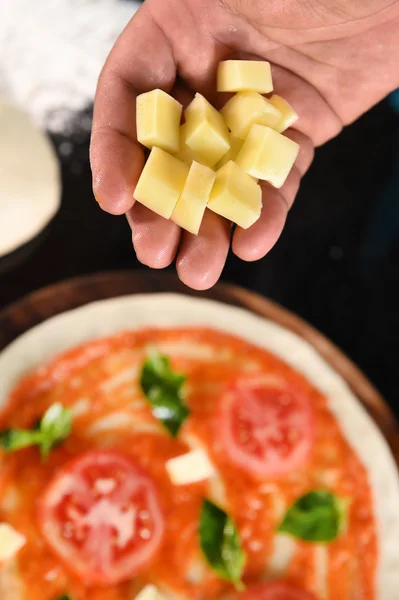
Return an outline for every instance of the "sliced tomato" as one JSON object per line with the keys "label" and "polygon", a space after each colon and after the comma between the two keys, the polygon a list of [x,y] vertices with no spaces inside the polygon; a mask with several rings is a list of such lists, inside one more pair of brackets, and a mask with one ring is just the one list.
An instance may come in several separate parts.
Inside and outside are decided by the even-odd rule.
{"label": "sliced tomato", "polygon": [[39,500],[39,524],[43,536],[52,550],[65,562],[66,566],[88,583],[99,584],[114,584],[132,577],[150,561],[160,546],[164,530],[164,522],[155,485],[150,476],[128,457],[116,451],[89,451],[66,465],[52,479]]}
{"label": "sliced tomato", "polygon": [[290,472],[305,462],[312,446],[313,432],[312,411],[307,398],[296,390],[279,385],[276,381],[265,377],[251,377],[237,380],[225,391],[220,403],[220,435],[225,450],[231,461],[253,475],[258,477],[277,476]]}
{"label": "sliced tomato", "polygon": [[237,596],[237,600],[316,600],[312,594],[288,582],[282,581],[273,581],[275,582],[263,583],[249,587]]}

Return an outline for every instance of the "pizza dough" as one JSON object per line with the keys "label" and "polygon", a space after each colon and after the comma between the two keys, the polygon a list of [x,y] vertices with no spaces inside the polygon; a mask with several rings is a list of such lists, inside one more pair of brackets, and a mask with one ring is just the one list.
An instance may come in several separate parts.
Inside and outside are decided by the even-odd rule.
{"label": "pizza dough", "polygon": [[309,343],[273,322],[256,316],[244,310],[203,299],[196,299],[170,294],[137,295],[96,302],[55,317],[37,326],[16,340],[0,354],[0,404],[6,401],[8,394],[21,376],[47,362],[57,354],[77,344],[125,330],[152,326],[169,327],[205,326],[231,333],[272,352],[299,371],[324,394],[347,439],[368,471],[374,502],[374,509],[380,543],[376,587],[378,600],[396,600],[399,587],[399,481],[397,469],[386,442],[379,430],[350,390],[345,382],[321,357]]}
{"label": "pizza dough", "polygon": [[59,209],[61,192],[60,170],[57,158],[50,141],[45,134],[35,127],[24,112],[0,99],[0,257],[6,255],[32,239],[42,231]]}

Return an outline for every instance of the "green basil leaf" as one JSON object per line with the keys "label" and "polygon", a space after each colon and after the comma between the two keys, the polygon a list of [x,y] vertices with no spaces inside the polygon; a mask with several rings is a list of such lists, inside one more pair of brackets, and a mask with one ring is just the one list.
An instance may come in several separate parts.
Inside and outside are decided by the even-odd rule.
{"label": "green basil leaf", "polygon": [[71,410],[64,407],[59,402],[50,406],[43,416],[39,423],[34,428],[29,430],[21,429],[8,429],[0,432],[0,445],[8,452],[13,452],[30,446],[37,445],[40,449],[42,457],[46,458],[53,447],[68,437],[72,427],[72,414]]}
{"label": "green basil leaf", "polygon": [[331,542],[337,538],[343,530],[346,519],[346,510],[347,506],[344,500],[339,498],[329,491],[320,489],[312,491],[299,498],[288,510],[278,528],[279,532],[288,534],[303,541],[325,543]]}
{"label": "green basil leaf", "polygon": [[72,600],[72,596],[68,594],[65,594],[57,598],[57,600]]}
{"label": "green basil leaf", "polygon": [[51,405],[42,418],[40,422],[39,429],[41,436],[41,440],[40,447],[42,456],[47,457],[52,448],[53,448],[68,437],[72,428],[72,413],[70,409],[66,408],[61,403],[56,403]]}
{"label": "green basil leaf", "polygon": [[33,430],[11,429],[7,429],[0,432],[0,446],[7,452],[12,452],[40,443],[41,437],[40,432]]}
{"label": "green basil leaf", "polygon": [[161,355],[152,349],[142,367],[140,378],[140,384],[143,392],[151,405],[153,414],[166,428],[173,437],[176,437],[182,425],[189,415],[189,410],[184,401],[183,387],[186,378],[183,374],[174,372],[171,367],[168,357]]}
{"label": "green basil leaf", "polygon": [[238,532],[234,523],[225,511],[210,501],[206,499],[203,502],[200,516],[199,529],[200,547],[209,565],[216,574],[220,577],[233,583],[238,590],[242,590],[244,586],[241,579],[246,560],[246,555],[242,548]]}

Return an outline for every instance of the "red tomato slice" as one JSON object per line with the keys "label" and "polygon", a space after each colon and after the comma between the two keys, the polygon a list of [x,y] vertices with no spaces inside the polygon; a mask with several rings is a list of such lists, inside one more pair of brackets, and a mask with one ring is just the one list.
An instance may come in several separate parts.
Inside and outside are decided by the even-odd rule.
{"label": "red tomato slice", "polygon": [[259,584],[249,588],[237,596],[237,600],[315,600],[314,596],[308,592],[293,585],[287,582],[281,581],[275,581],[273,582]]}
{"label": "red tomato slice", "polygon": [[253,475],[261,477],[283,475],[293,470],[305,462],[311,448],[313,437],[312,413],[309,403],[305,397],[292,388],[281,387],[270,378],[254,377],[247,379],[241,379],[234,383],[223,395],[220,405],[220,434],[225,450],[231,461]]}
{"label": "red tomato slice", "polygon": [[119,452],[94,450],[86,453],[69,463],[55,475],[39,500],[39,522],[42,534],[53,551],[65,562],[68,567],[88,583],[99,584],[114,584],[132,577],[151,560],[160,545],[164,530],[164,520],[161,512],[155,485],[149,476],[129,458]]}

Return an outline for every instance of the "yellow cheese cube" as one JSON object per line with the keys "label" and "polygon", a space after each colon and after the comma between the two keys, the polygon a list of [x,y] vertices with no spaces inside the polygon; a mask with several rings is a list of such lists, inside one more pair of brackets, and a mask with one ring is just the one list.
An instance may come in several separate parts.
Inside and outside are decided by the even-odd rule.
{"label": "yellow cheese cube", "polygon": [[209,168],[194,161],[192,163],[182,192],[171,216],[171,219],[182,228],[196,235],[198,234],[202,220],[213,184],[216,176],[214,171]]}
{"label": "yellow cheese cube", "polygon": [[142,204],[165,218],[170,218],[171,215],[184,186],[189,170],[188,166],[160,148],[154,147],[144,167],[136,187],[134,194],[134,198]]}
{"label": "yellow cheese cube", "polygon": [[217,170],[232,159],[234,161],[244,142],[244,139],[238,138],[230,133],[230,148],[220,161],[215,165],[215,169]]}
{"label": "yellow cheese cube", "polygon": [[12,557],[24,546],[26,542],[26,538],[12,527],[12,526],[6,523],[0,523],[0,562],[5,561]]}
{"label": "yellow cheese cube", "polygon": [[150,149],[155,146],[163,149],[169,152],[177,152],[179,148],[179,129],[182,111],[182,105],[168,94],[159,89],[138,95],[136,102],[136,118],[137,138],[140,143]]}
{"label": "yellow cheese cube", "polygon": [[166,469],[171,480],[174,485],[185,485],[198,482],[212,477],[215,473],[215,469],[210,460],[206,451],[201,448],[197,448],[192,450],[185,454],[183,454],[168,460],[165,465]]}
{"label": "yellow cheese cube", "polygon": [[265,61],[228,60],[219,63],[217,74],[217,90],[221,92],[255,91],[261,93],[270,93],[273,89],[273,85],[270,64]]}
{"label": "yellow cheese cube", "polygon": [[194,160],[195,161],[204,165],[209,166],[209,159],[198,152],[195,151],[187,145],[186,141],[187,139],[187,125],[186,123],[180,126],[180,140],[179,151],[173,155],[183,162],[190,166]]}
{"label": "yellow cheese cube", "polygon": [[275,94],[268,100],[281,112],[282,116],[280,121],[272,128],[281,133],[290,127],[296,122],[298,118],[297,114],[288,102],[281,97]]}
{"label": "yellow cheese cube", "polygon": [[221,113],[227,125],[234,136],[245,139],[252,125],[257,124],[273,127],[281,120],[282,114],[278,109],[259,93],[255,92],[242,92],[235,95],[228,101],[222,109]]}
{"label": "yellow cheese cube", "polygon": [[247,173],[256,178],[270,182],[274,187],[279,188],[283,185],[296,159],[299,149],[299,145],[295,142],[270,128],[259,125],[253,125],[245,142],[236,159],[237,164]]}
{"label": "yellow cheese cube", "polygon": [[186,144],[198,154],[207,158],[207,166],[212,167],[226,154],[230,146],[228,129],[221,115],[202,95],[197,93],[185,112],[186,127],[185,131],[186,137]]}
{"label": "yellow cheese cube", "polygon": [[148,584],[136,595],[134,600],[166,600],[164,594],[163,596],[155,586],[151,584]]}
{"label": "yellow cheese cube", "polygon": [[242,170],[232,161],[227,162],[216,174],[216,179],[212,189],[208,205],[209,209],[218,214],[235,223],[245,229],[251,226],[259,217],[261,212],[262,202],[261,188],[255,181]]}

